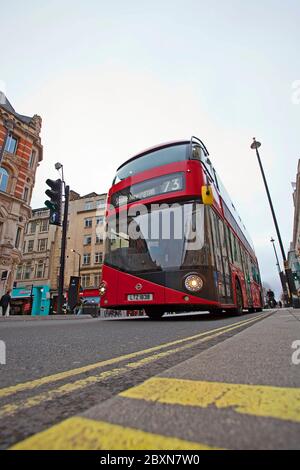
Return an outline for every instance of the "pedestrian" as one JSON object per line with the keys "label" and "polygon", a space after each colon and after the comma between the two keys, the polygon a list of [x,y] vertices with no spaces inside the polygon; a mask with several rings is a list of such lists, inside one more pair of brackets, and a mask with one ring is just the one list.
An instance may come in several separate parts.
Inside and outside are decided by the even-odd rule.
{"label": "pedestrian", "polygon": [[7,316],[9,315],[9,310],[11,298],[10,292],[11,294],[11,290],[7,290],[6,294],[3,295],[0,300],[0,305],[2,308],[2,315]]}

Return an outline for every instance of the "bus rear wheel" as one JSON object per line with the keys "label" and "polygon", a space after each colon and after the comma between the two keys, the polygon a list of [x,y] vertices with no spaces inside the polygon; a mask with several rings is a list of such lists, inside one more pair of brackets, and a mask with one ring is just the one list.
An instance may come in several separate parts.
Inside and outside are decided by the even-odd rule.
{"label": "bus rear wheel", "polygon": [[145,309],[145,312],[148,317],[152,320],[160,320],[164,314],[165,312],[165,311],[153,309]]}

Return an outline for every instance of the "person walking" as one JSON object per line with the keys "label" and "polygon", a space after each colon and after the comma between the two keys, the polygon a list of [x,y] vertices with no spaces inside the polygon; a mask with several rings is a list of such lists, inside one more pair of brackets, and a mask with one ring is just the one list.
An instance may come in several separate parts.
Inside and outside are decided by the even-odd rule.
{"label": "person walking", "polygon": [[9,310],[11,298],[10,292],[11,294],[11,290],[9,290],[1,297],[0,301],[0,305],[2,308],[2,315],[7,316],[9,315]]}

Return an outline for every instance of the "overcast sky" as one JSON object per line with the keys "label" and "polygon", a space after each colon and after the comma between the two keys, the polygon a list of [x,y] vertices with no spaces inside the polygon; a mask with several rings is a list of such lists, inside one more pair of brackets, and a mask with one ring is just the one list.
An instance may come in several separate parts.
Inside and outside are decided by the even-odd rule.
{"label": "overcast sky", "polygon": [[123,1],[83,0],[17,0],[8,3],[1,0],[1,43],[0,83],[17,112],[28,115],[39,114],[43,119],[44,159],[38,170],[32,205],[39,208],[44,202],[45,178],[57,176],[53,165],[58,160],[64,164],[65,176],[72,189],[83,195],[92,191],[102,193],[108,190],[116,167],[135,153],[155,144],[192,135],[198,136],[207,144],[211,158],[253,239],[260,264],[263,280],[279,291],[279,284],[270,237],[276,235],[254,152],[249,149],[253,135],[262,142],[261,152],[286,250],[292,238],[293,203],[291,181],[295,180],[298,159],[300,155],[299,140],[300,108],[300,0],[208,0],[129,0]]}

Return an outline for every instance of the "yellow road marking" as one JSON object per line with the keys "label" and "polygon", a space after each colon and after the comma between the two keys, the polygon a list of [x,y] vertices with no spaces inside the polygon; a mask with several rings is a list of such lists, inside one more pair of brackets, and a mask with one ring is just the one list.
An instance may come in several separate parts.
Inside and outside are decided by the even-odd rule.
{"label": "yellow road marking", "polygon": [[[102,361],[77,368],[46,376],[30,381],[7,387],[0,389],[0,399],[19,392],[36,388],[46,384],[62,380],[94,370],[98,368],[109,366],[124,361],[136,358],[140,356],[155,352],[159,350],[188,342],[215,332],[228,329],[228,325],[225,326],[184,338],[166,343],[143,350]],[[269,311],[267,314],[261,314],[257,315],[251,319],[244,320],[233,324],[233,325],[240,326],[259,319],[262,319],[270,315]]]}
{"label": "yellow road marking", "polygon": [[121,393],[120,396],[128,398],[143,400],[165,404],[200,407],[205,409],[209,406],[214,406],[218,408],[233,408],[237,413],[287,420],[300,423],[300,388],[288,388],[259,385],[233,384],[229,383],[210,382],[179,379],[154,377],[135,387]]}
{"label": "yellow road marking", "polygon": [[66,420],[11,447],[12,450],[210,450],[217,449],[207,445],[151,433],[136,429],[94,420],[79,417],[75,417]]}
{"label": "yellow road marking", "polygon": [[[20,411],[27,409],[58,397],[61,397],[102,381],[124,374],[130,370],[138,368],[172,354],[178,353],[204,342],[208,341],[228,332],[239,328],[241,325],[234,324],[226,329],[199,339],[188,344],[149,356],[138,361],[126,364],[124,367],[112,369],[101,373],[95,376],[92,376],[69,383],[54,389],[15,403],[5,405],[0,408],[0,418],[10,416]],[[250,320],[247,320],[247,324],[256,321],[254,318]]]}

